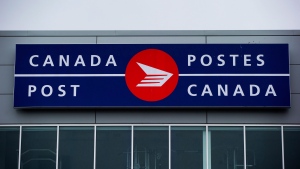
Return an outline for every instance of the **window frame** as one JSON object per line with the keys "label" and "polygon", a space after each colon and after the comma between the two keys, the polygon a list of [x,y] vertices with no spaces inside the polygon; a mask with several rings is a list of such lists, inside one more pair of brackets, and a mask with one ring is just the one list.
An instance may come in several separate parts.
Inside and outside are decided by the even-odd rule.
{"label": "window frame", "polygon": [[[21,146],[22,138],[22,127],[50,127],[54,126],[57,127],[57,133],[56,152],[59,152],[59,134],[60,127],[80,127],[85,126],[94,127],[94,160],[93,169],[96,169],[96,132],[98,126],[122,126],[127,127],[125,126],[131,127],[131,169],[133,168],[133,155],[134,127],[141,126],[145,126],[149,127],[156,126],[164,126],[168,127],[169,139],[169,169],[171,169],[171,131],[171,127],[176,127],[178,126],[187,127],[191,126],[204,127],[206,128],[206,163],[209,165],[206,165],[206,169],[211,169],[210,160],[209,155],[210,157],[209,148],[209,134],[208,127],[232,127],[236,126],[243,127],[244,152],[244,169],[246,169],[246,158],[247,160],[246,153],[246,127],[280,127],[281,132],[282,164],[282,169],[285,169],[284,150],[284,127],[300,127],[300,125],[294,124],[19,124],[21,125],[15,124],[11,124],[13,125],[8,124],[2,125],[0,123],[0,127],[19,127],[20,134],[19,137],[19,148],[18,165],[18,169],[20,169],[21,152],[22,144]],[[58,169],[58,159],[59,153],[56,153],[56,169]]]}

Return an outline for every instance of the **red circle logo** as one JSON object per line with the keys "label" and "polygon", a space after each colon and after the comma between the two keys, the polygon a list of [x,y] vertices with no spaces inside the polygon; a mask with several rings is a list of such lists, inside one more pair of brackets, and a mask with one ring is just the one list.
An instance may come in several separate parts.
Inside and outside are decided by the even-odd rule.
{"label": "red circle logo", "polygon": [[155,49],[147,49],[138,53],[132,57],[128,64],[126,69],[125,76],[126,83],[129,89],[132,93],[134,95],[140,99],[146,101],[152,102],[161,100],[169,96],[175,89],[178,82],[178,69],[176,63],[170,55],[165,52],[161,50]]}

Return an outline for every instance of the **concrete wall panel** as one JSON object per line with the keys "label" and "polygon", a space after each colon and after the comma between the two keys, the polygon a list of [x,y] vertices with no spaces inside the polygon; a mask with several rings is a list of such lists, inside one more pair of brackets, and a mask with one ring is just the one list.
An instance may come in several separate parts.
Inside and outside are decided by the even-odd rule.
{"label": "concrete wall panel", "polygon": [[95,44],[96,42],[96,37],[0,37],[0,65],[6,64],[10,64],[10,65],[14,64],[15,59],[16,45],[17,44]]}
{"label": "concrete wall panel", "polygon": [[300,64],[300,46],[299,48],[300,40],[300,36],[208,36],[207,39],[207,43],[210,44],[218,44],[216,43],[223,44],[228,44],[232,43],[233,44],[238,43],[253,44],[272,43],[288,43],[289,45],[290,63],[293,64]]}

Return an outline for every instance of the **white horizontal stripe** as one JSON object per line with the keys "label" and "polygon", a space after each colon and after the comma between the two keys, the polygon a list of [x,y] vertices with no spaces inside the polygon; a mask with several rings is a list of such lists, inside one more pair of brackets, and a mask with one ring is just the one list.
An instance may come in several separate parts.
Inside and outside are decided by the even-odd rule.
{"label": "white horizontal stripe", "polygon": [[179,74],[179,76],[291,76],[288,74]]}
{"label": "white horizontal stripe", "polygon": [[123,77],[126,75],[124,74],[15,74],[15,77]]}
{"label": "white horizontal stripe", "polygon": [[[15,77],[123,77],[126,75],[124,74],[15,74]],[[179,74],[179,76],[189,77],[204,76],[212,76],[210,77],[219,76],[257,76],[262,76],[266,77],[271,76],[291,76],[288,74]]]}

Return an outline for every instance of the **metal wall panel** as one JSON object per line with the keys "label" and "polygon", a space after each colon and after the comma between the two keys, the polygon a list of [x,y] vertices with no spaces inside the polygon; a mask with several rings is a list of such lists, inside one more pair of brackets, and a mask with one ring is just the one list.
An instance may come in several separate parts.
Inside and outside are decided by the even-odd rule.
{"label": "metal wall panel", "polygon": [[96,38],[94,37],[0,37],[0,65],[6,64],[10,64],[10,65],[14,64],[16,48],[16,44],[95,44],[96,42]]}
{"label": "metal wall panel", "polygon": [[291,93],[298,94],[300,94],[300,74],[299,76],[300,70],[300,65],[291,65],[290,68],[290,83]]}
{"label": "metal wall panel", "polygon": [[76,37],[83,36],[81,37],[94,36],[293,36],[300,35],[300,30],[250,30],[252,31],[246,30],[71,30],[67,31],[47,30],[37,31],[39,30],[17,31],[0,31],[0,36],[26,36],[28,37],[33,36],[46,37],[44,36],[61,37],[69,37],[71,36]]}
{"label": "metal wall panel", "polygon": [[2,66],[0,65],[0,95],[3,94],[13,94],[14,80],[14,66]]}
{"label": "metal wall panel", "polygon": [[269,108],[261,109],[263,108],[257,109],[251,109],[247,108],[243,109],[216,109],[208,110],[207,117],[207,122],[210,123],[237,123],[241,124],[246,123],[246,124],[250,123],[261,124],[259,123],[274,124],[278,123],[281,124],[289,124],[300,123],[300,112],[299,114],[300,106],[300,95],[298,94],[292,94],[291,97],[291,108],[289,109],[273,109]]}
{"label": "metal wall panel", "polygon": [[290,63],[293,64],[300,64],[300,56],[299,58],[300,50],[300,46],[299,48],[300,40],[300,36],[208,36],[207,39],[207,43],[216,44],[243,43],[249,44],[256,43],[256,44],[263,43],[288,43],[289,45]]}
{"label": "metal wall panel", "polygon": [[183,44],[196,43],[201,44],[205,43],[205,37],[203,36],[143,36],[136,36],[138,37],[130,36],[126,36],[122,37],[97,37],[97,43],[100,44]]}
{"label": "metal wall panel", "polygon": [[165,124],[172,123],[185,123],[189,124],[194,123],[206,123],[206,111],[202,109],[203,110],[191,109],[136,109],[127,109],[123,110],[117,109],[119,110],[98,110],[96,116],[96,122],[99,123],[115,123],[113,124],[122,123],[133,123],[138,124],[151,123],[149,124],[158,123],[162,123],[160,124],[167,123]]}
{"label": "metal wall panel", "polygon": [[31,123],[35,124],[60,123],[95,123],[95,111],[93,110],[86,110],[78,109],[74,110],[68,109],[25,109],[14,109],[13,106],[13,96],[11,95],[0,95],[0,124],[4,124]]}
{"label": "metal wall panel", "polygon": [[[147,123],[151,124],[158,123],[185,123],[189,124],[196,123],[241,123],[286,124],[300,123],[300,79],[298,75],[300,71],[300,50],[299,46],[300,42],[300,36],[207,36],[207,43],[289,43],[290,48],[291,68],[291,78],[292,106],[290,109],[200,109],[99,109],[95,110],[91,109],[50,109],[46,110],[42,109],[31,109],[19,110],[13,108],[13,98],[12,94],[13,86],[13,67],[15,55],[15,44],[93,44],[97,43],[108,44],[122,43],[127,44],[176,43],[206,43],[206,36],[177,36],[171,35],[167,36],[156,34],[145,36],[141,33],[137,32],[137,34],[131,33],[127,35],[126,32],[116,32],[116,35],[109,36],[105,35],[97,37],[53,37],[57,34],[49,34],[50,37],[41,37],[43,33],[37,32],[25,33],[35,37],[0,37],[0,77],[1,81],[0,90],[0,124],[37,123],[102,123],[106,124],[115,123]],[[68,36],[74,36],[71,32]]]}

